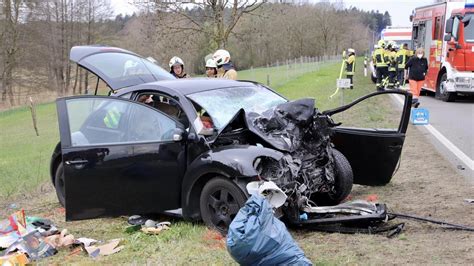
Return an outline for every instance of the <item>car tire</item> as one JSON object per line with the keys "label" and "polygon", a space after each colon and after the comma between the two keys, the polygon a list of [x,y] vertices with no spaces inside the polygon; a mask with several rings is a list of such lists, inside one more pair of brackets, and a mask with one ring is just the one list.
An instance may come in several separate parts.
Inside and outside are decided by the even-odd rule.
{"label": "car tire", "polygon": [[457,95],[456,92],[449,92],[442,88],[442,82],[446,81],[447,79],[447,73],[444,73],[441,78],[439,83],[436,89],[436,98],[446,102],[451,102],[455,101]]}
{"label": "car tire", "polygon": [[242,206],[244,205],[247,198],[243,191],[235,184],[230,180],[220,177],[215,177],[206,183],[201,193],[200,200],[200,207],[202,220],[208,227],[217,231],[224,235],[227,233],[228,227]]}
{"label": "car tire", "polygon": [[352,189],[353,183],[353,175],[352,168],[348,160],[342,153],[335,149],[332,150],[335,165],[336,175],[335,177],[334,192],[314,195],[316,196],[311,199],[319,206],[329,206],[336,205],[343,201],[350,193]]}
{"label": "car tire", "polygon": [[65,207],[65,184],[64,169],[62,161],[58,166],[55,173],[54,186],[55,186],[56,194],[58,198],[60,204],[64,207]]}

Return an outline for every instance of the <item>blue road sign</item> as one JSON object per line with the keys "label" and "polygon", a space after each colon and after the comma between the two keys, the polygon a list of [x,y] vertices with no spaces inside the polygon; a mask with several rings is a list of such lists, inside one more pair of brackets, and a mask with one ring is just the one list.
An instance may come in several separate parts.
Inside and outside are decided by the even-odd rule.
{"label": "blue road sign", "polygon": [[411,123],[415,125],[425,125],[429,124],[429,112],[427,109],[421,108],[415,108],[411,110]]}

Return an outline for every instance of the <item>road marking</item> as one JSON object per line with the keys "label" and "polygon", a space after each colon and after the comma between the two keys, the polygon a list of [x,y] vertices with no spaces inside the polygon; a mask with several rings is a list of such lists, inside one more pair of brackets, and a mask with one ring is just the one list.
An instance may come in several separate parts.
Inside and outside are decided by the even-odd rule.
{"label": "road marking", "polygon": [[[442,144],[452,153],[468,167],[472,170],[474,170],[474,160],[471,159],[464,153],[458,148],[448,139],[442,134],[434,127],[432,125],[428,124],[429,125],[417,125],[419,126],[423,126]],[[401,96],[396,95],[396,97],[394,94],[394,98],[399,104],[403,105],[404,101],[402,100]]]}

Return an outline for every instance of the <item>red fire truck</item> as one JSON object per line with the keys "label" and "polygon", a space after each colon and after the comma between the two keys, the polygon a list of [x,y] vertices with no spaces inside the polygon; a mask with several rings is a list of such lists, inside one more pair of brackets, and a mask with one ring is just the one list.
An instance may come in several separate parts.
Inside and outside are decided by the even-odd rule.
{"label": "red fire truck", "polygon": [[421,7],[415,9],[411,17],[413,25],[412,30],[412,47],[416,48],[421,47],[425,49],[425,53],[428,60],[429,68],[423,89],[432,91],[436,93],[436,97],[444,101],[455,101],[457,94],[474,94],[474,19],[470,19],[474,16],[474,6],[467,1],[449,1]]}

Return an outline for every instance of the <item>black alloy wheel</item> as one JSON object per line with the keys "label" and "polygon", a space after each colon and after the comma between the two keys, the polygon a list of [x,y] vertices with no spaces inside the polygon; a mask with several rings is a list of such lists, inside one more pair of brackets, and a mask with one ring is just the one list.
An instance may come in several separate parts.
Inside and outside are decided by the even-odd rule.
{"label": "black alloy wheel", "polygon": [[214,229],[225,235],[232,221],[240,209],[245,203],[246,197],[243,191],[235,184],[229,180],[221,177],[217,177],[210,180],[203,188],[200,198],[200,202],[201,216],[205,224],[212,229]]}

